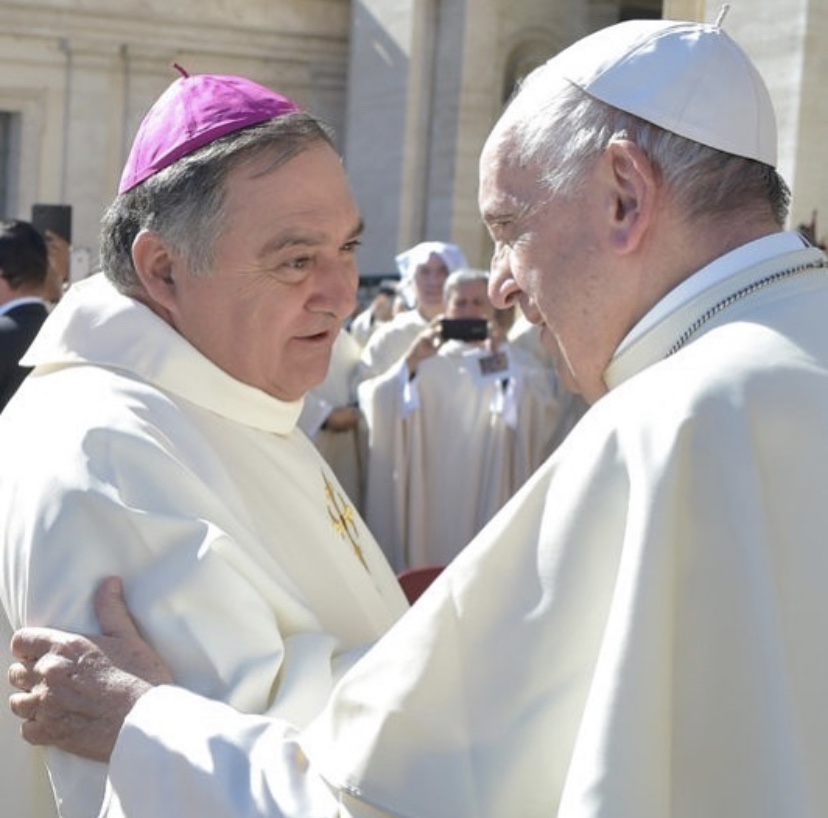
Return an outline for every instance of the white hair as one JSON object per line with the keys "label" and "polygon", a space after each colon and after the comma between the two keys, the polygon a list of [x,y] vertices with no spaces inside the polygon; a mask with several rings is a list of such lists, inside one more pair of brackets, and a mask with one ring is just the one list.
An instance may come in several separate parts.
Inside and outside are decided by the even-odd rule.
{"label": "white hair", "polygon": [[576,189],[582,182],[591,164],[613,140],[631,140],[649,157],[662,181],[689,218],[760,208],[769,209],[780,227],[787,217],[790,195],[787,186],[774,168],[759,162],[719,151],[675,134],[635,116],[601,102],[555,73],[555,67],[549,63],[532,72],[526,79],[505,113],[497,130],[510,137],[511,161],[521,165],[536,164],[542,169],[540,181],[550,195]]}

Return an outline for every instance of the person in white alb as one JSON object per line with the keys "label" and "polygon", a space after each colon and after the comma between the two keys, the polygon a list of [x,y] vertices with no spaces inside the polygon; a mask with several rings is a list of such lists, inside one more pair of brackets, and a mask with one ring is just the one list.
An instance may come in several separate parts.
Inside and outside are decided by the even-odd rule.
{"label": "person in white alb", "polygon": [[[29,740],[112,757],[109,780],[130,818],[333,815],[421,818],[699,818],[814,818],[828,814],[828,653],[825,648],[828,505],[828,257],[801,236],[784,230],[790,194],[776,170],[776,128],[770,97],[755,67],[718,21],[714,24],[630,20],[586,37],[531,73],[496,125],[481,152],[479,203],[495,244],[490,293],[497,307],[518,301],[554,351],[561,376],[593,404],[560,447],[403,617],[339,682],[324,713],[298,734],[280,720],[255,719],[176,687],[141,683],[143,662],[130,661],[129,651],[145,651],[108,583],[99,609],[111,636],[98,647],[84,636],[32,629],[16,634],[12,705]],[[82,674],[76,656],[86,650],[101,664]],[[93,749],[83,735],[102,731]],[[144,804],[148,779],[157,794]]]}
{"label": "person in white alb", "polygon": [[[86,629],[95,619],[84,589],[110,572],[121,574],[138,621],[184,685],[250,712],[278,714],[301,726],[317,714],[354,651],[378,638],[408,606],[394,576],[333,470],[297,426],[304,394],[324,380],[333,346],[355,304],[361,219],[330,137],[319,123],[283,96],[242,78],[197,74],[176,80],[146,116],[133,146],[117,197],[103,220],[103,272],[73,286],[45,323],[24,361],[34,369],[0,418],[0,599],[11,627],[41,624]],[[61,818],[93,818],[102,804],[107,767],[51,750],[47,761]],[[4,724],[3,814],[32,818],[53,814],[31,804],[42,795],[21,772],[42,761],[20,760],[16,724]]]}
{"label": "person in white alb", "polygon": [[348,331],[361,348],[365,347],[373,334],[380,329],[392,319],[399,310],[395,312],[395,303],[402,303],[402,298],[397,291],[397,279],[385,279],[379,282],[376,292],[369,304],[352,319],[347,325]]}
{"label": "person in white alb", "polygon": [[[560,421],[561,409],[549,378],[532,355],[507,343],[495,319],[495,310],[487,294],[488,275],[484,271],[466,268],[451,273],[444,284],[445,319],[430,342],[421,344],[422,357],[409,355],[394,377],[384,378],[359,390],[361,404],[371,418],[373,431],[393,439],[397,446],[388,452],[394,465],[393,505],[385,509],[398,527],[395,538],[382,543],[397,570],[448,564],[541,463],[546,440]],[[487,331],[481,340],[452,339],[449,327],[454,319],[479,319]]]}
{"label": "person in white alb", "polygon": [[419,333],[444,311],[444,283],[450,273],[467,266],[467,260],[461,248],[456,245],[440,241],[424,241],[397,255],[395,259],[400,276],[398,292],[405,300],[408,309],[398,313],[380,327],[368,340],[363,351],[359,379],[361,381],[381,375],[399,362]]}
{"label": "person in white alb", "polygon": [[394,457],[403,443],[400,425],[386,423],[373,412],[375,390],[383,388],[388,380],[397,378],[400,370],[422,342],[422,336],[435,337],[435,323],[444,310],[444,285],[449,273],[467,266],[466,256],[457,245],[439,241],[425,241],[397,255],[396,262],[400,275],[399,291],[410,307],[399,313],[374,333],[363,350],[356,378],[359,388],[358,399],[368,428],[368,456],[365,495],[365,520],[396,571],[405,567],[400,550],[399,522],[394,511],[400,501],[398,490],[400,479]]}

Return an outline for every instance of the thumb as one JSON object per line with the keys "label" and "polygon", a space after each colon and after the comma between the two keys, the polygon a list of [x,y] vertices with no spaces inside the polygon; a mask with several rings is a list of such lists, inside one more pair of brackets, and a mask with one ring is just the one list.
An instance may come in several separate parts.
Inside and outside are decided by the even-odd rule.
{"label": "thumb", "polygon": [[123,583],[120,577],[112,576],[104,579],[99,586],[96,593],[94,603],[95,610],[103,635],[123,638],[127,637],[138,636],[139,632],[125,602]]}

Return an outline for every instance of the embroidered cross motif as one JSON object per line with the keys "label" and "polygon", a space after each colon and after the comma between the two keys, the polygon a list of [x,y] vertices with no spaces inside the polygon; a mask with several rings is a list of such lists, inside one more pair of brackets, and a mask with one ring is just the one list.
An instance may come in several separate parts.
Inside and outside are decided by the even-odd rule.
{"label": "embroidered cross motif", "polygon": [[329,504],[328,513],[336,532],[342,537],[348,540],[355,554],[362,564],[366,571],[370,572],[364,558],[362,549],[358,542],[358,531],[356,523],[356,516],[353,507],[340,492],[335,492],[334,487],[322,471],[326,498]]}

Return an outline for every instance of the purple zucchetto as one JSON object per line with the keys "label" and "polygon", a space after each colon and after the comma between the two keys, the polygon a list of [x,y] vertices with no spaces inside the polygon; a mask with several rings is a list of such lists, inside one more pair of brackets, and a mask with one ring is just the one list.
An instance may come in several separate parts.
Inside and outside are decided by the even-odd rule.
{"label": "purple zucchetto", "polygon": [[226,135],[280,116],[302,110],[292,100],[254,82],[238,76],[205,74],[189,75],[176,65],[182,74],[158,99],[144,117],[134,141],[120,181],[118,192],[123,194],[184,156]]}

